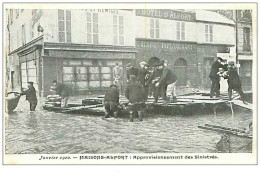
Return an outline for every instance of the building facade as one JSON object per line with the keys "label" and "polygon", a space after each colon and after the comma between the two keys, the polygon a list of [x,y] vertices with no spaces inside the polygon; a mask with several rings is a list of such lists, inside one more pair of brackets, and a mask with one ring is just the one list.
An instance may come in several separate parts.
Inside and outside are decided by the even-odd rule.
{"label": "building facade", "polygon": [[[210,82],[208,76],[210,71],[210,67],[218,53],[229,53],[230,48],[234,47],[235,43],[235,25],[233,21],[215,12],[199,10],[193,11],[169,10],[130,10],[106,9],[82,10],[9,10],[8,22],[10,36],[8,40],[10,43],[9,62],[14,63],[11,82],[14,90],[25,86],[28,81],[34,81],[37,90],[41,96],[46,96],[50,93],[49,89],[54,79],[71,85],[77,93],[85,93],[101,91],[105,90],[114,80],[112,72],[115,63],[119,63],[123,68],[123,72],[126,72],[125,65],[130,62],[139,67],[139,62],[144,61],[148,62],[152,59],[161,59],[168,60],[171,69],[178,75],[178,87],[188,87],[209,88]],[[124,77],[124,85],[126,80]]]}
{"label": "building facade", "polygon": [[252,11],[248,10],[239,10],[236,12],[237,18],[237,35],[238,41],[237,39],[238,48],[237,46],[238,55],[239,73],[240,76],[243,89],[247,91],[251,91],[252,89],[252,78],[253,58],[253,46],[252,15]]}
{"label": "building facade", "polygon": [[189,11],[163,10],[136,10],[136,23],[137,27],[136,36],[136,48],[138,51],[137,58],[137,62],[146,61],[157,58],[169,61],[170,68],[176,73],[178,77],[177,86],[184,87],[209,88],[211,84],[209,78],[210,67],[218,53],[229,53],[230,48],[235,46],[235,37],[229,35],[234,35],[235,31],[234,21],[232,21],[225,17],[217,13],[203,10]]}

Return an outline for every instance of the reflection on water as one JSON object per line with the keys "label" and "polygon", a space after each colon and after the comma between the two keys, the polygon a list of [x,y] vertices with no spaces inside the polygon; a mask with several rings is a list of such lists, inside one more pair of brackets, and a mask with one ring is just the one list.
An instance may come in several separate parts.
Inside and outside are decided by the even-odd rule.
{"label": "reflection on water", "polygon": [[[128,119],[105,119],[101,117],[82,115],[83,116],[64,114],[44,111],[39,103],[35,112],[28,111],[28,103],[22,101],[15,112],[6,117],[5,124],[5,136],[6,144],[5,149],[7,154],[14,154],[18,153],[27,154],[44,154],[53,153],[57,154],[64,153],[166,153],[181,152],[190,153],[211,153],[216,152],[216,145],[221,138],[221,134],[214,132],[200,129],[196,126],[208,123],[220,124],[228,126],[243,128],[252,121],[252,113],[248,112],[235,112],[234,119],[230,118],[230,112],[215,115],[192,116],[188,117],[176,116],[150,116],[142,121],[129,122]],[[239,147],[244,143],[243,139],[232,138],[232,144],[238,145],[237,152],[251,152],[251,146],[247,147]]]}

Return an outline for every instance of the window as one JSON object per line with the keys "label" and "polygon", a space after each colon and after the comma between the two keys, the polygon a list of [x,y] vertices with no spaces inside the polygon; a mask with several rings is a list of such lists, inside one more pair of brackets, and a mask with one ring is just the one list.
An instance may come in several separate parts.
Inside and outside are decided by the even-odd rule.
{"label": "window", "polygon": [[71,42],[71,11],[69,10],[58,10],[58,21],[59,37],[59,42]]}
{"label": "window", "polygon": [[248,27],[244,27],[243,30],[243,51],[251,51],[250,42],[250,28]]}
{"label": "window", "polygon": [[150,38],[159,38],[159,19],[150,19]]}
{"label": "window", "polygon": [[125,17],[121,16],[114,15],[113,18],[113,31],[114,41],[114,45],[124,45],[124,18]]}
{"label": "window", "polygon": [[[72,60],[74,61],[63,61],[62,72],[62,81],[65,83],[70,84],[74,84],[75,88],[77,91],[84,90],[89,90],[93,89],[94,90],[98,89],[98,90],[107,88],[113,83],[113,79],[112,75],[113,67],[111,66],[107,66],[99,65],[99,61],[95,60],[93,60],[91,65],[91,61],[86,61],[88,62],[82,61],[78,61]],[[102,59],[102,63],[104,62]],[[92,63],[96,63],[96,65],[94,64]]]}
{"label": "window", "polygon": [[16,9],[16,18],[20,17],[19,16],[19,9]]}
{"label": "window", "polygon": [[98,44],[98,14],[96,13],[91,13],[87,12],[87,43],[94,44]]}
{"label": "window", "polygon": [[213,42],[213,26],[211,25],[205,25],[205,41],[208,42]]}
{"label": "window", "polygon": [[25,25],[22,25],[22,45],[25,45],[26,43],[26,38]]}
{"label": "window", "polygon": [[10,19],[12,25],[13,22],[13,10],[11,8],[10,13]]}
{"label": "window", "polygon": [[185,40],[185,22],[177,22],[177,40]]}

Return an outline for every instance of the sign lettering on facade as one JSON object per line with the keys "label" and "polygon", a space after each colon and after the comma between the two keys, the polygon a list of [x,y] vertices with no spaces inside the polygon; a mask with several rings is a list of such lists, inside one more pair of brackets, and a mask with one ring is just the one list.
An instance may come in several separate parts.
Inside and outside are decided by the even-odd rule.
{"label": "sign lettering on facade", "polygon": [[76,58],[80,58],[97,59],[135,59],[135,53],[125,53],[107,52],[79,52],[73,51],[75,52],[59,51],[50,51],[49,54],[49,56],[61,57]]}
{"label": "sign lettering on facade", "polygon": [[86,11],[96,13],[103,13],[118,14],[119,13],[117,9],[86,9]]}
{"label": "sign lettering on facade", "polygon": [[222,15],[232,20],[234,20],[234,10],[210,10],[212,11]]}
{"label": "sign lettering on facade", "polygon": [[175,51],[188,51],[195,52],[196,50],[196,49],[195,45],[191,44],[183,43],[179,43],[163,42],[145,41],[137,41],[136,46],[140,48],[158,49],[168,50]]}
{"label": "sign lettering on facade", "polygon": [[153,17],[156,18],[169,19],[183,21],[195,21],[196,18],[195,13],[187,12],[176,11],[172,10],[162,9],[136,9],[136,15],[139,16]]}

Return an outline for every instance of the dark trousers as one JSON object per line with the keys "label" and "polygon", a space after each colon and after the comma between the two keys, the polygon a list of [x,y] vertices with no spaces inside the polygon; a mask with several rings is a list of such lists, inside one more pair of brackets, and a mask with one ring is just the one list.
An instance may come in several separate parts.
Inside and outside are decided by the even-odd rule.
{"label": "dark trousers", "polygon": [[157,102],[160,95],[162,98],[162,99],[166,101],[167,99],[166,95],[167,89],[167,85],[162,85],[160,86],[155,88],[154,94],[154,98],[155,102]]}
{"label": "dark trousers", "polygon": [[148,86],[143,86],[144,94],[144,101],[147,101],[148,97],[148,95],[149,91]]}
{"label": "dark trousers", "polygon": [[30,103],[30,111],[35,111],[35,109],[37,105],[37,101],[28,102]]}
{"label": "dark trousers", "polygon": [[115,101],[104,101],[104,106],[107,113],[111,116],[112,116],[114,112],[117,112],[118,108],[118,103]]}
{"label": "dark trousers", "polygon": [[231,98],[232,96],[232,90],[237,91],[239,94],[243,102],[245,99],[244,91],[243,93],[241,86],[240,88],[236,88],[236,90],[234,87],[234,89],[230,87],[228,88],[228,92],[229,100],[233,99]]}
{"label": "dark trousers", "polygon": [[212,84],[211,86],[210,97],[216,96],[217,97],[221,96],[220,95],[220,82],[219,84],[220,80],[219,77],[210,77]]}

